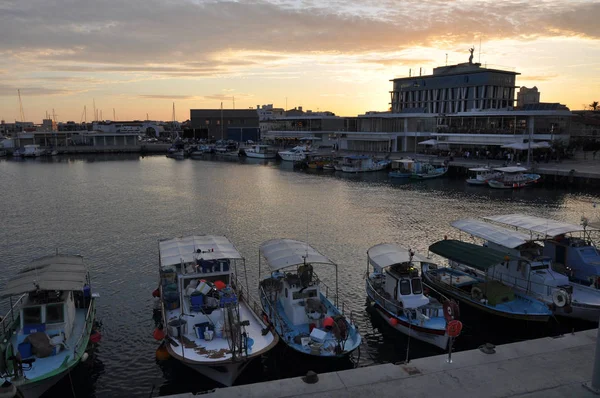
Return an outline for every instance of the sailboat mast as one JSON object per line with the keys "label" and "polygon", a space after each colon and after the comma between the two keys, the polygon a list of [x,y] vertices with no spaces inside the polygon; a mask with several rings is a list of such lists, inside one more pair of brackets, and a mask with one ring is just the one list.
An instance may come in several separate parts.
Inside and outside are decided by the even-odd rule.
{"label": "sailboat mast", "polygon": [[18,91],[19,107],[21,122],[23,123],[25,119],[24,113],[21,96],[20,91],[20,89],[18,89]]}

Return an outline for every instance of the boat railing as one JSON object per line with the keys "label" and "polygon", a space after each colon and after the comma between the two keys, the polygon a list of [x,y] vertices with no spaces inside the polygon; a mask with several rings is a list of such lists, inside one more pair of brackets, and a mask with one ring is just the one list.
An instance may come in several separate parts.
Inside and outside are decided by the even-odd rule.
{"label": "boat railing", "polygon": [[396,315],[400,312],[404,312],[404,306],[399,302],[394,302],[386,298],[378,292],[369,279],[367,277],[367,292],[370,293],[374,300],[386,310]]}
{"label": "boat railing", "polygon": [[90,319],[93,310],[95,306],[93,297],[90,301],[86,315],[85,322],[83,327],[82,332],[74,346],[73,351],[74,358],[76,358],[78,352],[80,348],[83,343],[87,346],[88,343],[87,338],[84,342],[84,337],[89,337],[93,323]]}
{"label": "boat railing", "polygon": [[19,313],[15,319],[15,312],[21,305],[27,295],[23,293],[12,306],[0,322],[2,333],[2,337],[6,338],[10,337],[8,336],[12,331],[12,326],[14,322],[20,314]]}
{"label": "boat railing", "polygon": [[289,328],[283,320],[279,314],[273,303],[269,298],[269,296],[262,286],[259,287],[261,297],[265,297],[264,303],[266,308],[264,308],[268,316],[272,317],[273,319],[269,318],[270,323],[277,329],[279,327],[283,333],[288,332]]}

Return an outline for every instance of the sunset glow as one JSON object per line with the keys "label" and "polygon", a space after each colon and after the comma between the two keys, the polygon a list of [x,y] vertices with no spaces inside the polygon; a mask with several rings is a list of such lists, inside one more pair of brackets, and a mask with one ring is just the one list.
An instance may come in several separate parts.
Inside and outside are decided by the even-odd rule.
{"label": "sunset glow", "polygon": [[146,119],[170,120],[174,101],[178,120],[189,119],[189,108],[232,108],[246,108],[269,103],[279,107],[303,106],[305,110],[329,110],[343,116],[351,116],[374,110],[383,111],[389,107],[391,79],[420,73],[431,74],[434,67],[468,61],[468,47],[476,47],[474,58],[484,66],[506,68],[522,73],[517,78],[517,86],[538,86],[542,102],[562,102],[574,110],[600,99],[600,4],[593,1],[574,0],[567,2],[544,0],[535,1],[413,1],[373,0],[366,6],[355,0],[338,1],[292,0],[222,1],[185,0],[71,1],[9,0],[0,4],[0,117],[10,123],[20,119],[17,92],[20,88],[26,121],[40,123],[46,112],[55,112],[58,121],[82,121],[86,105],[88,122],[93,118],[93,100],[105,119],[113,119],[113,107],[118,120]]}

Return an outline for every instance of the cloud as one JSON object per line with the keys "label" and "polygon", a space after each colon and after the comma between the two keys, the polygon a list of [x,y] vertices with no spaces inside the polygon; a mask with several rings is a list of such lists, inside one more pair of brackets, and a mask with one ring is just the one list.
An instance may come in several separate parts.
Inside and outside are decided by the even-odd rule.
{"label": "cloud", "polygon": [[557,74],[538,75],[534,75],[526,74],[528,75],[519,78],[519,80],[526,81],[548,81],[556,78],[560,76]]}
{"label": "cloud", "polygon": [[33,96],[61,95],[70,95],[75,94],[79,92],[83,92],[86,90],[81,90],[79,91],[60,88],[36,87],[18,87],[10,85],[0,83],[0,96],[11,96],[13,97],[17,95],[17,90],[19,89],[22,95]]}
{"label": "cloud", "polygon": [[153,94],[148,94],[144,95],[139,95],[136,97],[143,99],[154,99],[179,100],[196,100],[202,97],[200,97],[188,95],[173,95]]}
{"label": "cloud", "polygon": [[[0,16],[0,52],[5,57],[33,61],[58,61],[66,64],[56,66],[58,70],[159,73],[188,76],[226,73],[231,68],[273,63],[286,60],[297,54],[317,54],[382,52],[397,51],[417,45],[441,45],[450,47],[469,42],[482,35],[485,39],[573,35],[595,38],[600,37],[600,4],[575,0],[571,2],[510,0],[504,1],[414,1],[374,0],[365,5],[357,0],[320,2],[315,0],[301,2],[293,1],[188,1],[130,0],[126,2],[106,0],[100,8],[84,1],[68,0],[59,8],[54,3],[41,0],[19,1],[3,1]],[[235,55],[254,51],[253,57]],[[382,59],[382,66],[395,61]],[[103,65],[85,67],[83,63]],[[170,66],[183,63],[183,67]]]}

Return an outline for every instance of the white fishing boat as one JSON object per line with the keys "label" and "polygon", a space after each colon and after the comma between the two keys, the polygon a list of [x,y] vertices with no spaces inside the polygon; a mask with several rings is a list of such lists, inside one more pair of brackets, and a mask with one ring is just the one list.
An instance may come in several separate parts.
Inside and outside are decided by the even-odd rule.
{"label": "white fishing boat", "polygon": [[[86,351],[91,335],[93,341],[98,342],[100,336],[95,323],[95,300],[96,294],[92,294],[90,278],[82,257],[57,254],[36,259],[18,272],[1,291],[1,297],[10,298],[11,308],[0,323],[0,372],[4,396],[39,397],[66,375],[81,361],[85,361],[88,357]],[[12,388],[15,395],[7,393]]]}
{"label": "white fishing boat", "polygon": [[179,149],[179,150],[171,152],[168,152],[166,156],[174,159],[181,160],[185,159],[185,150],[183,149]]}
{"label": "white fishing boat", "polygon": [[297,146],[293,148],[286,151],[279,151],[278,154],[283,161],[301,161],[305,160],[307,155],[314,154],[315,152],[310,150],[307,146]]}
{"label": "white fishing boat", "polygon": [[[447,321],[444,315],[443,305],[436,299],[425,294],[419,273],[420,263],[431,261],[395,244],[380,244],[370,248],[367,252],[368,260],[367,267],[366,290],[370,303],[379,315],[395,329],[406,335],[438,347],[444,350],[448,348],[449,337],[447,331]],[[373,272],[369,271],[372,265]]]}
{"label": "white fishing boat", "polygon": [[375,159],[369,156],[363,155],[350,155],[344,157],[342,163],[341,168],[343,172],[353,173],[364,172],[378,171],[386,169],[390,165],[391,161],[386,159],[380,160]]}
{"label": "white fishing boat", "polygon": [[162,331],[166,330],[164,345],[171,356],[196,371],[226,386],[231,386],[253,358],[259,357],[267,352],[277,344],[278,338],[257,314],[260,310],[259,305],[251,299],[247,285],[247,279],[241,280],[238,272],[245,271],[245,260],[225,236],[186,236],[184,237],[159,241],[159,263],[161,308],[163,319]]}
{"label": "white fishing boat", "polygon": [[[274,239],[261,244],[259,258],[259,276],[261,272],[261,256],[265,259],[270,273],[260,281],[259,288],[261,303],[267,319],[286,345],[296,351],[314,358],[325,359],[346,358],[360,346],[361,337],[350,313],[350,318],[346,317],[343,303],[341,311],[338,296],[337,265],[329,259],[304,242],[288,239]],[[313,270],[313,266],[318,264],[333,266],[336,272],[335,289],[329,289]]]}
{"label": "white fishing boat", "polygon": [[244,151],[247,157],[253,158],[268,159],[272,159],[276,158],[277,154],[277,150],[268,145],[260,145],[256,144],[258,145],[253,145],[245,149]]}
{"label": "white fishing boat", "polygon": [[39,157],[43,155],[45,151],[39,146],[41,145],[25,145],[24,147],[24,151],[22,154],[23,157]]}
{"label": "white fishing boat", "polygon": [[543,255],[550,257],[553,261],[553,267],[560,272],[566,274],[572,282],[600,289],[600,252],[594,242],[592,234],[600,233],[600,225],[590,225],[584,217],[581,225],[574,224],[538,217],[521,214],[510,214],[488,217],[484,217],[486,220],[521,229],[537,240],[543,242]]}
{"label": "white fishing boat", "polygon": [[236,144],[232,143],[225,143],[215,146],[214,151],[215,154],[219,156],[232,157],[238,157],[240,152]]}
{"label": "white fishing boat", "polygon": [[600,317],[600,290],[589,287],[570,281],[567,275],[558,272],[554,270],[552,258],[543,254],[544,249],[537,239],[520,232],[508,229],[482,221],[471,219],[465,219],[452,222],[452,226],[475,237],[482,239],[484,244],[490,248],[506,254],[507,258],[503,263],[493,266],[486,270],[488,277],[501,282],[524,294],[529,295],[545,303],[556,315],[593,321],[597,321]]}
{"label": "white fishing boat", "polygon": [[488,167],[477,167],[468,169],[469,173],[469,178],[466,179],[466,182],[471,185],[488,185],[488,181],[501,177],[501,173],[495,170]]}
{"label": "white fishing boat", "polygon": [[536,183],[541,177],[539,174],[527,173],[528,169],[520,166],[510,166],[508,167],[504,167],[494,168],[494,171],[501,173],[500,176],[490,180],[488,180],[488,185],[493,188],[502,189],[512,189],[525,187]]}

